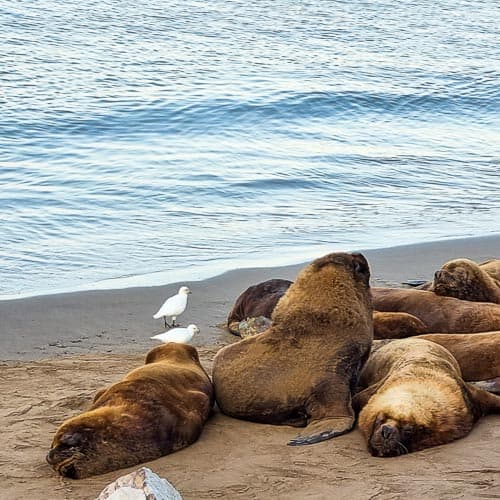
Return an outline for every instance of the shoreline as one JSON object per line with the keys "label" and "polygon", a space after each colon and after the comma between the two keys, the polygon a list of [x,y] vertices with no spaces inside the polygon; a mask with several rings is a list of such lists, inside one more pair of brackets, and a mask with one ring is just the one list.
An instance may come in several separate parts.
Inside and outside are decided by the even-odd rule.
{"label": "shoreline", "polygon": [[[202,331],[193,343],[196,347],[222,345],[235,340],[233,336],[221,328],[237,296],[250,285],[272,278],[294,279],[297,273],[306,263],[278,267],[263,267],[235,269],[202,281],[189,281],[156,286],[103,290],[95,290],[38,296],[0,301],[0,360],[34,360],[80,354],[113,353],[132,354],[145,352],[156,345],[149,337],[165,330],[161,320],[153,320],[152,316],[167,297],[175,293],[181,284],[187,284],[192,290],[187,310],[178,320],[181,324],[196,323]],[[360,250],[369,260],[373,286],[401,286],[405,279],[430,279],[435,271],[447,260],[464,256],[476,261],[500,257],[500,234],[488,236],[438,241],[376,249]]]}
{"label": "shoreline", "polygon": [[[357,251],[384,251],[393,248],[445,244],[449,242],[461,242],[469,240],[479,240],[500,238],[500,233],[494,233],[480,236],[469,236],[462,238],[450,236],[428,242],[421,242],[399,243],[389,246],[379,246],[367,248],[361,250],[354,245],[338,243],[335,250],[331,250],[332,246],[324,244],[299,250],[295,247],[288,250],[290,254],[286,258],[273,256],[262,257],[258,260],[246,259],[239,259],[220,262],[212,266],[204,265],[200,267],[194,267],[187,271],[178,269],[154,271],[146,274],[129,275],[117,276],[83,284],[51,289],[39,289],[33,292],[0,293],[0,302],[46,296],[97,291],[114,291],[135,288],[158,287],[181,282],[183,276],[185,281],[194,282],[205,281],[235,270],[252,269],[268,269],[304,265],[318,256],[333,251],[344,251],[348,252]],[[304,255],[299,258],[298,256],[301,251]]]}

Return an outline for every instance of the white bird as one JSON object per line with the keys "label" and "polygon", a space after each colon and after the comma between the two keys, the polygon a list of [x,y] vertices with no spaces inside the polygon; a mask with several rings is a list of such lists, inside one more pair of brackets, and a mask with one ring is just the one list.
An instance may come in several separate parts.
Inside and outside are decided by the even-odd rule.
{"label": "white bird", "polygon": [[189,343],[192,339],[195,334],[199,333],[199,329],[195,324],[191,324],[185,328],[176,328],[172,329],[160,334],[151,337],[151,339],[159,340],[165,343],[171,342],[182,343]]}
{"label": "white bird", "polygon": [[[179,290],[177,294],[168,298],[163,304],[158,311],[153,317],[155,320],[164,317],[165,327],[175,327],[175,319],[181,314],[185,311],[187,305],[188,295],[192,293],[187,286],[182,286]],[[167,317],[172,317],[172,325],[167,324]]]}

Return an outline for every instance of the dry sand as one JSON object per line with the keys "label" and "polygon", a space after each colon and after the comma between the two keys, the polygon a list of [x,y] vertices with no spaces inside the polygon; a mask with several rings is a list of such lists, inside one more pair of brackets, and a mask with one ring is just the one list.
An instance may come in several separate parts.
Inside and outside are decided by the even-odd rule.
{"label": "dry sand", "polygon": [[[0,418],[4,443],[0,452],[1,499],[25,498],[44,499],[93,499],[110,481],[136,468],[126,469],[79,481],[59,478],[44,461],[57,426],[65,419],[88,408],[95,390],[119,379],[126,372],[142,363],[145,352],[155,344],[148,337],[163,330],[161,322],[150,318],[164,298],[176,290],[178,284],[161,287],[56,295],[0,302],[1,403]],[[286,442],[297,434],[298,429],[250,423],[229,418],[216,412],[210,419],[197,443],[185,449],[147,464],[151,469],[172,482],[186,499],[219,498],[266,498],[413,499],[500,498],[500,416],[489,416],[479,421],[469,436],[457,442],[401,457],[381,459],[371,457],[358,430],[327,442],[305,447],[288,447]],[[188,311],[178,319],[183,323],[196,322],[203,332],[196,340],[204,366],[210,371],[213,356],[222,345],[235,341],[234,337],[219,328],[238,294],[249,285],[273,277],[294,278],[300,265],[285,268],[238,270],[201,282],[187,283],[193,290]],[[374,285],[397,286],[407,278],[430,278],[434,270],[451,257],[467,257],[478,261],[500,256],[500,235],[484,238],[459,240],[364,252],[370,262]]]}

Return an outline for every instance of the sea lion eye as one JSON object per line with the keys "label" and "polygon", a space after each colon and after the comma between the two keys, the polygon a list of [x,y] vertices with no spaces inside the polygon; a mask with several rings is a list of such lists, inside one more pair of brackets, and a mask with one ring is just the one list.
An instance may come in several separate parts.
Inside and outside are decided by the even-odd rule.
{"label": "sea lion eye", "polygon": [[63,435],[60,441],[60,443],[69,447],[75,447],[81,444],[81,443],[83,439],[82,435],[79,433],[68,433],[64,435]]}
{"label": "sea lion eye", "polygon": [[414,430],[413,426],[409,425],[405,425],[402,429],[402,438],[405,439],[403,440],[408,439],[413,435],[414,431]]}

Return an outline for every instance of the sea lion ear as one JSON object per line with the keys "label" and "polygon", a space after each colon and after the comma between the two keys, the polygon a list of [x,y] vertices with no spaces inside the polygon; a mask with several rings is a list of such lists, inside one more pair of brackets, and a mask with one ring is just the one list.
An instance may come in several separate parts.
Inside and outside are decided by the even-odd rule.
{"label": "sea lion ear", "polygon": [[352,264],[355,274],[361,276],[366,280],[369,280],[370,276],[370,272],[368,263],[366,259],[362,254],[358,253],[352,253]]}

